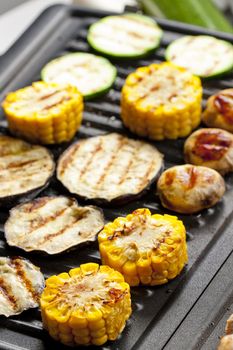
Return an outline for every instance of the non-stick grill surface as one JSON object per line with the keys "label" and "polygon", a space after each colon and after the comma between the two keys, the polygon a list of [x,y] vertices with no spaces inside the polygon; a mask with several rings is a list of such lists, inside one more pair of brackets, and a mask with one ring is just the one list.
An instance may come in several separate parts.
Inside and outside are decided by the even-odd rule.
{"label": "non-stick grill surface", "polygon": [[[226,176],[227,190],[223,200],[214,207],[195,215],[179,215],[187,229],[189,256],[189,264],[178,278],[164,286],[150,288],[144,287],[132,288],[133,314],[120,338],[116,341],[107,343],[102,349],[118,349],[122,350],[139,349],[160,349],[164,348],[189,311],[203,292],[206,286],[216,273],[233,248],[233,243],[227,245],[226,250],[222,252],[222,259],[215,260],[211,253],[225,234],[228,238],[233,210],[233,175]],[[6,92],[25,86],[33,81],[40,79],[40,71],[44,64],[50,60],[63,54],[76,51],[91,52],[86,40],[88,26],[102,16],[108,14],[98,12],[94,13],[87,10],[62,6],[57,6],[51,8],[42,15],[6,55],[1,60],[2,94],[2,100]],[[129,136],[133,136],[124,128],[120,119],[120,92],[127,75],[137,67],[163,61],[165,48],[173,40],[185,34],[192,34],[208,33],[203,30],[197,29],[166,21],[158,22],[165,31],[160,48],[152,55],[143,59],[130,61],[110,60],[117,66],[118,74],[115,84],[109,93],[101,98],[85,103],[84,121],[81,128],[74,141],[83,138],[102,134],[108,132],[118,132]],[[30,310],[18,316],[7,319],[0,318],[0,349],[30,349],[34,350],[54,348],[59,349],[64,347],[52,341],[42,329],[40,314],[39,310]],[[85,262],[100,262],[97,244],[90,244],[59,256],[44,256],[33,254],[27,254],[17,249],[9,248],[5,241],[3,231],[3,224],[8,215],[7,211],[1,211],[1,226],[0,255],[24,255],[41,268],[46,277],[61,272],[66,271]],[[172,213],[161,207],[158,198],[154,194],[154,188],[147,195],[124,206],[103,208],[105,217],[107,221],[126,214],[137,208],[147,207],[154,213]],[[184,140],[180,139],[176,141],[162,141],[153,143],[165,156],[165,168],[175,165],[184,163],[183,156],[183,146]],[[233,74],[226,77],[204,82],[204,103],[209,96],[219,90],[233,86]],[[47,195],[62,193],[67,193],[54,178],[49,188],[41,194]],[[49,147],[54,154],[56,158],[70,145],[66,145]],[[7,132],[6,123],[2,114],[0,131]],[[218,34],[220,38],[233,40],[230,35]],[[208,273],[204,273],[205,263],[208,267]],[[188,298],[182,297],[184,293],[188,293]],[[192,349],[200,348],[197,343]],[[85,204],[80,199],[79,204]],[[203,274],[200,273],[203,264]],[[205,259],[210,255],[209,261]]]}

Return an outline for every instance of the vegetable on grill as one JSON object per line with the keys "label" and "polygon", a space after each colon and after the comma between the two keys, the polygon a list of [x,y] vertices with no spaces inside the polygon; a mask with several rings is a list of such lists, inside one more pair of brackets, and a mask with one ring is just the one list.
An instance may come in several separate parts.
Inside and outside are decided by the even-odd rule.
{"label": "vegetable on grill", "polygon": [[8,94],[2,105],[7,117],[10,131],[17,136],[22,137],[34,143],[50,144],[59,143],[71,140],[80,126],[82,120],[83,100],[81,95],[75,86],[62,86],[54,83],[36,82],[32,85]]}
{"label": "vegetable on grill", "polygon": [[146,142],[133,140],[119,134],[113,133],[105,135],[89,138],[73,144],[62,154],[58,162],[57,171],[57,177],[61,182],[71,193],[87,199],[106,204],[113,203],[117,204],[124,203],[142,195],[158,177],[163,167],[163,155],[153,146]]}
{"label": "vegetable on grill", "polygon": [[232,350],[233,348],[233,334],[228,335],[224,336],[223,336],[220,341],[220,343],[217,350]]}
{"label": "vegetable on grill", "polygon": [[207,101],[207,105],[205,111],[203,112],[202,119],[205,124],[210,127],[215,127],[227,130],[233,134],[233,88],[229,88],[231,89],[226,89],[218,92],[210,97]]}
{"label": "vegetable on grill", "polygon": [[225,191],[225,182],[221,175],[213,169],[201,166],[187,164],[185,165],[175,166],[170,168],[163,172],[158,181],[157,188],[158,193],[163,206],[169,209],[180,213],[191,214],[213,206],[221,199]]}
{"label": "vegetable on grill", "polygon": [[225,130],[212,128],[204,128],[196,131],[189,136],[186,141],[184,145],[184,149],[185,161],[192,164],[197,165],[205,166],[216,170],[223,175],[229,172],[233,172],[233,135]]}
{"label": "vegetable on grill", "polygon": [[125,125],[134,133],[141,136],[156,140],[161,140],[166,138],[173,139],[186,136],[200,124],[202,91],[201,82],[199,78],[194,76],[185,69],[178,67],[171,63],[165,62],[158,64],[153,64],[139,68],[128,76],[122,89],[121,108],[121,117]]}
{"label": "vegetable on grill", "polygon": [[62,273],[56,276],[52,276],[46,280],[46,286],[40,300],[43,325],[48,331],[51,337],[67,345],[102,345],[108,340],[115,340],[123,330],[127,320],[131,313],[131,302],[129,285],[125,283],[122,275],[116,271],[107,266],[100,266],[95,263],[86,263],[77,268],[70,270],[69,273]]}
{"label": "vegetable on grill", "polygon": [[61,196],[54,197],[42,197],[18,206],[12,209],[9,217],[5,224],[5,235],[7,242],[10,246],[16,246],[28,252],[33,251],[43,251],[49,254],[55,254],[59,253],[86,242],[94,241],[97,233],[104,227],[104,218],[101,210],[94,206],[79,207],[75,199]]}
{"label": "vegetable on grill", "polygon": [[28,260],[24,258],[20,257],[0,257],[0,315],[8,316],[17,315],[28,309],[38,307],[39,305],[39,299],[44,287],[44,278],[39,268],[34,265]]}
{"label": "vegetable on grill", "polygon": [[174,216],[168,215],[151,214],[148,209],[142,208],[135,211],[125,217],[119,217],[112,222],[107,224],[98,236],[100,254],[101,254],[102,263],[108,265],[122,273],[126,281],[132,286],[136,286],[140,284],[149,285],[161,285],[176,277],[181,272],[188,260],[186,240],[186,231],[183,223]]}
{"label": "vegetable on grill", "polygon": [[231,43],[211,36],[203,35],[198,36],[185,36],[172,42],[166,50],[165,56],[167,60],[172,62],[177,65],[188,69],[191,73],[204,78],[209,78],[218,76],[233,70],[233,47]]}
{"label": "vegetable on grill", "polygon": [[55,82],[61,84],[69,84],[77,87],[85,99],[89,99],[97,97],[107,92],[113,84],[115,80],[117,72],[115,67],[105,58],[87,53],[77,52],[62,56],[51,61],[45,65],[41,72],[42,79],[46,82]]}
{"label": "vegetable on grill", "polygon": [[87,39],[91,47],[100,53],[115,57],[126,58],[136,58],[144,56],[155,49],[159,46],[162,34],[162,31],[153,19],[143,15],[126,13],[126,14],[105,17],[92,24],[89,29]]}
{"label": "vegetable on grill", "polygon": [[48,185],[54,173],[55,165],[52,156],[48,150],[44,147],[30,144],[18,139],[2,135],[0,135],[0,166],[1,170],[0,175],[0,205],[8,207],[15,205],[17,203],[24,202],[34,197]]}
{"label": "vegetable on grill", "polygon": [[233,334],[233,313],[228,319],[227,321],[225,330],[227,335],[232,334]]}
{"label": "vegetable on grill", "polygon": [[138,0],[146,14],[155,16],[158,18],[165,18],[204,27],[207,28],[225,32],[233,33],[233,28],[231,24],[225,17],[219,9],[214,5],[213,0],[146,0]]}

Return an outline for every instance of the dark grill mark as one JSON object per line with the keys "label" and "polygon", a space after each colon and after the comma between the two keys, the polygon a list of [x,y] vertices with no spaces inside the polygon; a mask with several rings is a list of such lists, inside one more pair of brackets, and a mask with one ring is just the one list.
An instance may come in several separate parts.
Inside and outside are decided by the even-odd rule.
{"label": "dark grill mark", "polygon": [[66,96],[68,97],[64,97],[59,100],[56,102],[46,106],[43,108],[41,109],[44,110],[48,110],[66,101],[69,101],[70,99],[70,97]]}
{"label": "dark grill mark", "polygon": [[55,95],[60,91],[58,90],[56,90],[46,95],[42,96],[38,99],[38,101],[42,101],[51,97]]}
{"label": "dark grill mark", "polygon": [[118,160],[118,155],[120,151],[126,143],[126,139],[122,138],[119,138],[119,142],[118,147],[117,147],[115,152],[111,160],[110,161],[103,170],[103,172],[101,176],[99,178],[96,184],[96,189],[100,187],[101,184],[103,184],[106,177],[110,172],[110,168],[113,167],[114,167],[114,163],[117,158]]}
{"label": "dark grill mark", "polygon": [[21,281],[26,288],[29,294],[31,294],[32,297],[35,302],[39,302],[40,294],[34,289],[32,284],[30,280],[27,277],[20,259],[16,258],[12,258],[11,261],[11,265],[13,266],[17,276],[18,276]]}
{"label": "dark grill mark", "polygon": [[89,153],[89,159],[87,163],[80,173],[79,180],[83,177],[84,177],[85,174],[88,170],[92,164],[96,155],[102,150],[102,139],[99,139],[99,143],[97,144],[95,148],[92,152],[93,153]]}
{"label": "dark grill mark", "polygon": [[193,151],[194,154],[200,157],[205,161],[220,160],[224,155],[225,154],[232,143],[232,140],[229,138],[223,133],[219,131],[211,130],[213,131],[204,131],[200,134],[197,137]]}
{"label": "dark grill mark", "polygon": [[72,163],[73,159],[73,157],[78,151],[81,145],[81,143],[77,143],[66,153],[64,158],[62,159],[61,166],[59,170],[60,175],[63,175],[68,165]]}
{"label": "dark grill mark", "polygon": [[0,277],[0,291],[5,297],[14,310],[17,310],[18,308],[17,301],[13,294],[12,295],[12,291],[10,287],[5,282],[3,277]]}
{"label": "dark grill mark", "polygon": [[71,223],[67,224],[64,228],[56,232],[49,234],[48,233],[45,237],[44,235],[43,239],[37,244],[41,245],[52,239],[65,233],[65,231],[69,229],[75,225],[84,218],[85,218],[88,211],[89,210],[86,210],[81,213],[80,214],[78,217],[74,217]]}
{"label": "dark grill mark", "polygon": [[[31,159],[29,160],[20,162],[19,160],[19,162],[15,161],[17,162],[12,162],[8,164],[6,169],[21,168],[29,165],[38,161],[38,159]],[[5,168],[0,168],[3,169]]]}
{"label": "dark grill mark", "polygon": [[31,221],[31,231],[27,232],[28,235],[31,234],[35,233],[33,232],[35,231],[47,224],[48,222],[52,222],[56,220],[59,217],[63,215],[65,211],[66,211],[71,207],[69,206],[68,208],[64,208],[59,211],[55,212],[54,214],[47,217],[42,218],[38,218],[38,220],[35,220]]}
{"label": "dark grill mark", "polygon": [[233,124],[233,89],[231,92],[229,91],[224,94],[219,94],[215,96],[214,100],[214,104],[218,111],[222,114],[224,118],[228,123]]}

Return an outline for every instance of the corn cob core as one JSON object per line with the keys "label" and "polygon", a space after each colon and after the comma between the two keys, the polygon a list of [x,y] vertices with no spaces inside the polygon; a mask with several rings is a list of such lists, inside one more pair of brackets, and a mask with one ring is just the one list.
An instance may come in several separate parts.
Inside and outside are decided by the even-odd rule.
{"label": "corn cob core", "polygon": [[83,100],[81,95],[75,86],[62,86],[54,83],[36,82],[32,85],[8,94],[2,105],[8,120],[9,127],[12,133],[16,135],[24,138],[32,142],[46,144],[60,143],[71,140],[80,126],[82,120]]}
{"label": "corn cob core", "polygon": [[99,246],[102,262],[112,267],[120,272],[124,275],[126,281],[132,286],[136,286],[140,284],[149,285],[161,285],[176,277],[181,271],[188,260],[186,240],[186,232],[183,223],[174,216],[156,214],[152,215],[148,209],[138,209],[125,217],[119,217],[112,222],[107,224],[98,236]]}
{"label": "corn cob core", "polygon": [[108,340],[115,340],[125,327],[125,324],[131,313],[131,302],[129,285],[125,283],[122,275],[116,271],[107,266],[100,266],[94,263],[86,263],[77,268],[70,270],[69,273],[62,273],[47,279],[45,288],[40,301],[43,325],[54,339],[60,341],[66,345],[102,345]]}
{"label": "corn cob core", "polygon": [[139,68],[128,76],[122,90],[121,107],[121,116],[124,123],[132,132],[141,136],[156,140],[169,139],[176,139],[179,137],[184,137],[191,133],[192,130],[198,126],[200,122],[201,112],[202,89],[200,79],[190,73],[185,69],[168,62],[158,64],[153,64],[149,66]]}

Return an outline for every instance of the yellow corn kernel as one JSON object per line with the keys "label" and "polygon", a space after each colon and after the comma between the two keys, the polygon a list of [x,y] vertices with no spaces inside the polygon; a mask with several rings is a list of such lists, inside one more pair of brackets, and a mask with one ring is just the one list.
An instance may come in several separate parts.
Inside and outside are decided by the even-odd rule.
{"label": "yellow corn kernel", "polygon": [[80,345],[102,345],[108,340],[112,340],[117,338],[124,328],[127,320],[131,313],[131,307],[130,290],[129,285],[125,283],[122,275],[108,266],[100,266],[94,263],[87,263],[73,269],[69,273],[63,273],[57,276],[53,276],[48,279],[40,301],[42,320],[44,327],[54,339],[58,340],[64,344],[69,346]]}
{"label": "yellow corn kernel", "polygon": [[[80,126],[82,120],[83,102],[83,98],[75,86],[60,86],[55,83],[35,82],[32,85],[8,94],[3,103],[3,108],[8,120],[9,127],[11,132],[30,141],[35,143],[50,144],[59,143],[71,140]],[[30,101],[28,97],[30,95]]]}
{"label": "yellow corn kernel", "polygon": [[[153,216],[148,209],[141,208],[136,210],[125,218],[119,218],[107,224],[98,236],[99,247],[102,260],[110,266],[115,268],[123,274],[126,282],[132,286],[136,286],[140,284],[149,285],[159,285],[165,283],[174,278],[179,274],[187,262],[187,256],[186,233],[184,225],[176,216],[154,214]],[[126,232],[123,230],[126,226]]]}
{"label": "yellow corn kernel", "polygon": [[[159,140],[166,138],[173,139],[186,136],[200,123],[201,113],[201,105],[202,93],[201,80],[197,77],[187,72],[184,68],[178,67],[169,62],[164,62],[159,64],[153,64],[147,67],[139,68],[128,76],[122,89],[121,108],[121,117],[125,126],[138,135],[152,139]],[[167,95],[164,94],[164,84],[166,84]],[[164,78],[164,83],[161,79]]]}

